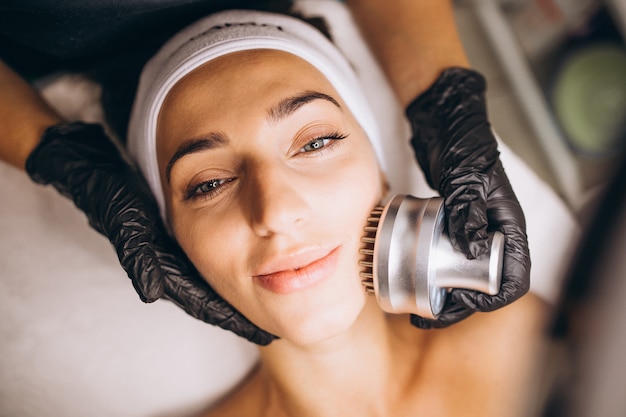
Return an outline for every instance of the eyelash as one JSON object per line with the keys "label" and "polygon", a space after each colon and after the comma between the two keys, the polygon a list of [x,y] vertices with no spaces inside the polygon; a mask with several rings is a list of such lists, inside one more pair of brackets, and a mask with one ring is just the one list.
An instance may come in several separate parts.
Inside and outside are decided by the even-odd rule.
{"label": "eyelash", "polygon": [[[348,137],[348,134],[344,134],[339,132],[340,131],[336,131],[327,135],[323,135],[316,138],[307,142],[299,151],[301,153],[318,153],[322,151],[326,151],[333,147],[338,142],[329,142],[332,141],[339,141],[344,139]],[[319,148],[314,148],[310,150],[305,150],[306,147],[319,141],[328,141]]]}
{"label": "eyelash", "polygon": [[[235,178],[227,178],[225,179],[213,179],[196,184],[191,184],[187,189],[184,194],[183,198],[183,202],[199,199],[199,198],[208,199],[214,198],[216,196],[224,189],[224,185],[235,180]],[[214,187],[207,191],[201,191],[201,188],[208,185]]]}
{"label": "eyelash", "polygon": [[[227,178],[225,179],[213,179],[195,184],[190,184],[183,195],[183,202],[187,202],[192,200],[196,200],[200,198],[205,199],[210,199],[215,197],[224,189],[224,185],[235,180],[237,178]],[[300,149],[298,153],[302,153],[309,154],[313,153],[317,154],[328,151],[334,147],[339,142],[330,142],[333,141],[340,141],[350,136],[336,131],[330,134],[323,135],[309,141]],[[305,150],[306,147],[319,141],[328,141],[320,147],[309,150]],[[206,191],[201,191],[202,188],[206,186],[211,186],[212,188]]]}

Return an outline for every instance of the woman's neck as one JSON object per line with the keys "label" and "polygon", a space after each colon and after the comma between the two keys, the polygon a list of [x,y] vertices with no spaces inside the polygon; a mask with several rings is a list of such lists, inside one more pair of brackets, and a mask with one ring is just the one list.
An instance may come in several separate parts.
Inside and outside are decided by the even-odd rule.
{"label": "woman's neck", "polygon": [[[389,415],[389,404],[396,404],[399,396],[418,375],[421,352],[420,346],[426,343],[425,333],[415,329],[408,333],[405,328],[410,325],[407,317],[387,317],[380,309],[372,297],[356,322],[349,331],[313,346],[296,346],[285,340],[278,340],[266,347],[261,348],[262,365],[256,377],[266,390],[267,411],[276,416],[282,409],[287,415],[310,416],[353,415],[357,414],[362,416]],[[373,397],[372,392],[381,394]]]}
{"label": "woman's neck", "polygon": [[412,327],[407,316],[384,316],[372,299],[349,332],[315,346],[304,348],[280,339],[261,349],[261,365],[235,393],[211,411],[210,416],[268,416],[329,417],[351,415],[370,417],[405,415],[450,416],[516,416],[527,415],[533,387],[537,384],[538,358],[543,357],[546,318],[550,317],[548,307],[538,298],[530,294],[505,308],[486,314],[476,314],[442,331],[424,331]]}

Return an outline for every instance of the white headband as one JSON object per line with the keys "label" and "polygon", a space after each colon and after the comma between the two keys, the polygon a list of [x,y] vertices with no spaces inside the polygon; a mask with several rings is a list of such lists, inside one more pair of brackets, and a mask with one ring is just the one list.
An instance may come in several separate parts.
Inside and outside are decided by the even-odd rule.
{"label": "white headband", "polygon": [[343,54],[318,30],[296,18],[273,13],[243,10],[232,10],[214,14],[200,20],[184,29],[167,42],[143,69],[130,118],[127,142],[129,153],[135,159],[147,181],[159,205],[162,217],[166,220],[164,197],[161,185],[156,153],[156,131],[158,114],[165,98],[172,87],[186,75],[203,64],[221,56],[238,51],[257,49],[272,49],[287,52],[304,59],[322,73],[330,82],[365,132],[372,144],[382,168],[382,144],[376,120],[353,70]]}

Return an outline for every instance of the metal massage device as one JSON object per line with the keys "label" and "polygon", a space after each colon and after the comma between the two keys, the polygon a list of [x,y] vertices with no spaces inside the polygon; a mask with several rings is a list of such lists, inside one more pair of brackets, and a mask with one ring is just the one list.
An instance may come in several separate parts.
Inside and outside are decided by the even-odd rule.
{"label": "metal massage device", "polygon": [[489,250],[487,254],[469,261],[464,254],[454,249],[445,231],[443,198],[420,199],[409,195],[396,195],[383,207],[378,207],[373,210],[364,229],[365,234],[361,241],[367,245],[360,251],[366,258],[359,263],[366,269],[360,273],[367,292],[375,295],[379,304],[384,311],[397,314],[410,313],[435,320],[443,309],[448,290],[455,288],[471,289],[492,295],[497,294],[500,286],[504,249],[504,235],[497,231],[489,234]]}

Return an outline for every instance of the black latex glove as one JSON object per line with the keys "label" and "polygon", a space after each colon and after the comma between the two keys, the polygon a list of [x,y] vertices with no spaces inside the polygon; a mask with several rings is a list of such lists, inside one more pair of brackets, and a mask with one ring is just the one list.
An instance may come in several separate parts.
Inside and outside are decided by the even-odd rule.
{"label": "black latex glove", "polygon": [[145,302],[152,302],[160,298],[169,299],[196,318],[231,331],[257,344],[266,345],[275,338],[252,324],[223,299],[203,280],[177,244],[166,232],[160,217],[157,204],[141,174],[122,158],[121,154],[107,136],[101,126],[76,122],[57,125],[46,130],[40,143],[27,160],[26,169],[32,180],[42,184],[51,184],[63,195],[73,200],[77,207],[85,213],[91,226],[109,239],[115,248],[121,265],[127,273],[141,299]]}
{"label": "black latex glove", "polygon": [[435,321],[413,315],[410,321],[419,328],[444,327],[459,321],[478,311],[491,311],[509,304],[528,292],[530,281],[530,261],[524,215],[502,166],[496,140],[487,118],[485,96],[486,83],[484,77],[475,71],[462,68],[451,68],[444,71],[434,84],[407,107],[406,114],[411,124],[413,135],[411,142],[417,160],[423,171],[430,186],[437,190],[444,199],[447,230],[453,246],[466,254],[470,260],[488,252],[487,231],[499,230],[505,237],[505,245],[502,281],[499,293],[493,296],[471,290],[455,289],[449,294],[442,313]]}

